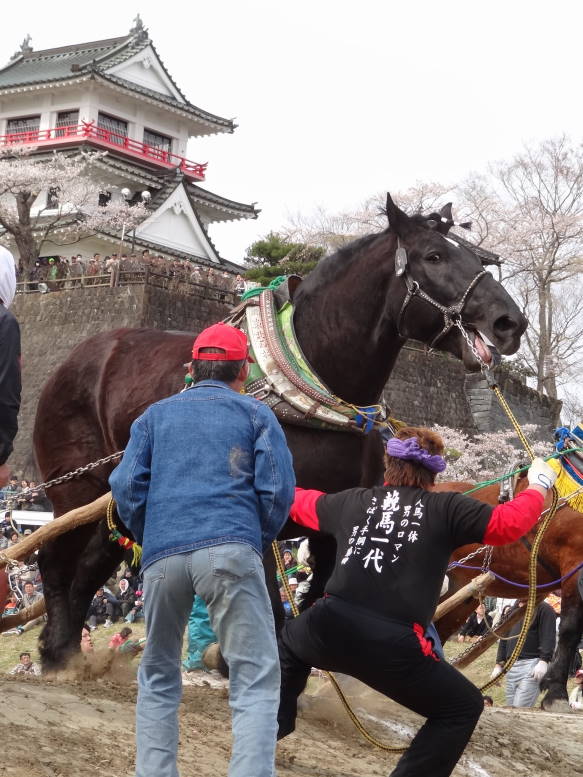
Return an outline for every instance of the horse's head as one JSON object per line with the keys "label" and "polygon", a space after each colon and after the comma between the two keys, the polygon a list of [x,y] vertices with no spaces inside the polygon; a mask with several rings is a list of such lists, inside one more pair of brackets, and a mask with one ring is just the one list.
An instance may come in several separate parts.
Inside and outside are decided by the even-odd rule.
{"label": "horse's head", "polygon": [[[396,206],[391,197],[387,194],[387,214],[389,222],[389,232],[397,238],[394,256],[395,272],[389,287],[388,305],[401,337],[415,339],[449,352],[461,359],[468,370],[477,370],[481,365],[473,352],[473,348],[487,364],[492,361],[492,345],[502,354],[516,353],[528,322],[505,290],[483,267],[475,252],[447,235],[453,223],[450,204],[429,216],[408,216]],[[463,334],[462,328],[469,336],[472,348]]]}

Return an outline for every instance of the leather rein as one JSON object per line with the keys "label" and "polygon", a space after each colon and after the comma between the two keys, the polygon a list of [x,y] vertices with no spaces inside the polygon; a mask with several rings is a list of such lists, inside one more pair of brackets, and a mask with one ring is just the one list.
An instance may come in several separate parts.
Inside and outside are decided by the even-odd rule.
{"label": "leather rein", "polygon": [[[399,312],[397,323],[397,334],[407,340],[407,336],[402,334],[401,328],[404,316],[411,301],[417,297],[427,302],[442,313],[444,321],[444,325],[440,332],[433,338],[429,345],[431,349],[455,326],[461,324],[463,310],[469,296],[481,279],[490,274],[485,270],[478,272],[471,281],[458,302],[450,306],[443,305],[421,289],[420,284],[412,278],[406,268],[407,262],[405,258],[405,262],[400,272],[396,269],[396,275],[402,275],[406,285],[407,291]],[[399,238],[397,238],[397,245],[396,258],[398,251],[405,251],[400,244]],[[397,258],[395,262],[397,268]]]}

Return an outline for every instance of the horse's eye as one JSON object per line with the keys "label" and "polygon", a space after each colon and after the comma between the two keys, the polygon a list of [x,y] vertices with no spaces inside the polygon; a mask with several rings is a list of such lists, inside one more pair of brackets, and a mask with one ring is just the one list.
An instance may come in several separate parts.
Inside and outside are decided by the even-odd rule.
{"label": "horse's eye", "polygon": [[441,256],[439,253],[435,252],[430,254],[425,257],[427,261],[434,263],[440,262],[441,260]]}

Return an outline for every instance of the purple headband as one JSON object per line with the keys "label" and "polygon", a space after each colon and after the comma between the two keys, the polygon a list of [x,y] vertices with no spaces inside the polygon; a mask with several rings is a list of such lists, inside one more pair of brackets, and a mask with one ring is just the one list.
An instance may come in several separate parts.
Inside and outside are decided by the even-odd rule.
{"label": "purple headband", "polygon": [[405,440],[401,440],[396,438],[392,438],[388,441],[386,449],[388,455],[400,459],[414,461],[433,473],[441,473],[446,467],[446,463],[443,457],[439,455],[432,455],[426,450],[420,447],[419,443],[416,437],[412,437]]}

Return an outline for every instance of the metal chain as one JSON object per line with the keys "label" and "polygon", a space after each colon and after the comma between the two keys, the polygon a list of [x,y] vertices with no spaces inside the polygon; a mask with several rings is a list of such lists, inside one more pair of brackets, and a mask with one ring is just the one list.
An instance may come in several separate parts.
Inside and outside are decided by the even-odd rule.
{"label": "metal chain", "polygon": [[486,545],[486,552],[483,563],[482,568],[482,573],[487,573],[490,569],[492,558],[494,547],[491,545]]}
{"label": "metal chain", "polygon": [[462,323],[460,318],[454,319],[454,324],[460,331],[469,348],[481,367],[482,371],[490,369],[488,364],[485,362],[475,346],[474,341],[467,332]]}
{"label": "metal chain", "polygon": [[462,564],[478,555],[484,551],[491,546],[480,546],[479,548],[459,560],[460,561],[452,562],[448,567],[448,571],[458,565]]}
{"label": "metal chain", "polygon": [[0,511],[6,508],[11,509],[11,505],[19,498],[37,491],[41,489],[47,489],[80,476],[98,467],[122,457],[124,450],[122,450],[75,469],[65,474],[48,481],[39,484],[32,488],[30,487],[16,493],[8,499],[0,500]]}

